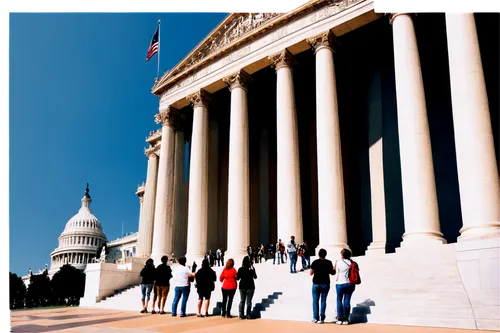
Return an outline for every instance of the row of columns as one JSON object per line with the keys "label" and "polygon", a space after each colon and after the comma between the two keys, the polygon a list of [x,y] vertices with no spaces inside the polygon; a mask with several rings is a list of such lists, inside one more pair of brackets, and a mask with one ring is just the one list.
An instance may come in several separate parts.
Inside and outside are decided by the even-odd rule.
{"label": "row of columns", "polygon": [[53,257],[52,260],[52,265],[50,266],[58,266],[66,264],[86,264],[90,262],[91,262],[94,257],[94,255],[86,253],[65,253],[67,254],[63,254]]}
{"label": "row of columns", "polygon": [[68,236],[70,237],[65,237],[61,239],[61,243],[60,246],[77,245],[82,245],[95,246],[99,247],[100,246],[104,243],[101,239],[93,237],[85,236]]}
{"label": "row of columns", "polygon": [[[479,237],[500,236],[500,190],[486,90],[473,14],[447,14],[446,18],[456,150],[463,219],[460,240]],[[445,242],[440,230],[439,217],[430,138],[424,90],[416,37],[412,19],[409,14],[392,14],[391,21],[393,32],[397,102],[405,226],[402,246],[437,244]],[[334,61],[334,36],[329,31],[306,40],[315,50],[316,79],[319,236],[319,247],[332,251],[348,248],[338,106]],[[277,76],[277,200],[278,238],[286,240],[293,234],[298,240],[303,240],[297,119],[293,81],[293,56],[285,50],[269,57]],[[250,239],[249,154],[248,112],[247,88],[251,80],[249,75],[242,70],[224,79],[231,92],[228,193],[227,257],[237,258],[245,255]],[[173,232],[174,156],[175,110],[169,107],[158,114],[163,125],[158,177],[155,183],[157,169],[151,155],[149,160],[144,205],[149,205],[149,211],[144,207],[144,224],[140,229],[140,253],[148,256],[148,239],[153,239],[151,255],[156,260],[162,255],[171,253]],[[205,90],[188,97],[194,108],[189,185],[189,201],[187,233],[187,257],[190,262],[201,259],[207,248],[208,186],[208,137],[209,133],[208,110],[210,96]],[[370,156],[371,170],[378,170],[371,181],[373,225],[373,242],[369,250],[379,250],[385,248],[385,212],[382,151],[381,144]],[[150,213],[154,208],[154,219]]]}

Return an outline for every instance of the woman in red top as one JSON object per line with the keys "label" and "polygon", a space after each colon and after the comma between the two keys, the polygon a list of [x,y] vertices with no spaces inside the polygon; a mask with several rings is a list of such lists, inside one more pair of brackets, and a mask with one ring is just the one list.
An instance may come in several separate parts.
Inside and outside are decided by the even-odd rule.
{"label": "woman in red top", "polygon": [[231,309],[233,300],[237,287],[237,272],[234,267],[234,259],[229,259],[226,263],[225,267],[221,273],[220,278],[221,283],[222,281],[222,289],[221,287],[223,297],[222,304],[222,317],[233,318],[230,314]]}

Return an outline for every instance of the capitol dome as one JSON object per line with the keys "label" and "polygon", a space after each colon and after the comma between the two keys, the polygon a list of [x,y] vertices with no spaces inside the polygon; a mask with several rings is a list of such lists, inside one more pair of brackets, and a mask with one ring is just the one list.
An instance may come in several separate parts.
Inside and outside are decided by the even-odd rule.
{"label": "capitol dome", "polygon": [[77,214],[70,218],[66,225],[64,230],[59,237],[59,245],[51,254],[51,268],[49,273],[53,274],[59,270],[59,268],[65,264],[70,264],[79,269],[85,269],[87,263],[93,262],[94,258],[96,257],[98,248],[105,244],[106,240],[106,236],[103,232],[101,224],[92,212],[90,206],[92,201],[89,192],[88,183],[85,194],[81,201],[82,205]]}

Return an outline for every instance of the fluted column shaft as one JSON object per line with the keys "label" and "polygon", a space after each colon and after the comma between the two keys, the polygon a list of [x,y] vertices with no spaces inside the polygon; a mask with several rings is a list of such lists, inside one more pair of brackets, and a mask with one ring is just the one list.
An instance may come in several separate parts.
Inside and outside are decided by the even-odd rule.
{"label": "fluted column shaft", "polygon": [[403,237],[403,245],[416,244],[422,245],[422,241],[432,240],[440,243],[444,242],[440,229],[436,189],[430,137],[422,75],[415,31],[411,16],[407,14],[393,14],[392,20],[393,32],[395,70],[399,137],[400,149],[405,230]]}
{"label": "fluted column shaft", "polygon": [[500,186],[489,108],[488,100],[475,22],[473,13],[467,14],[446,14],[446,22],[449,58],[451,91],[458,173],[463,223],[459,240],[500,236]]}
{"label": "fluted column shaft", "polygon": [[246,249],[250,244],[250,207],[249,146],[248,111],[247,92],[247,88],[250,78],[244,71],[241,71],[223,80],[230,86],[231,94],[230,126],[229,141],[228,194],[228,214],[227,237],[227,246],[226,257],[234,259],[238,264],[246,254]]}
{"label": "fluted column shaft", "polygon": [[208,209],[208,140],[209,126],[208,103],[209,94],[202,90],[201,91],[189,97],[194,109],[193,114],[193,124],[191,144],[190,174],[189,181],[188,222],[187,248],[187,252],[186,256],[189,264],[195,261],[199,264],[207,250],[207,231]]}
{"label": "fluted column shaft", "polygon": [[154,222],[153,243],[151,256],[156,264],[160,264],[160,260],[163,255],[170,255],[172,251],[173,199],[174,195],[173,190],[174,156],[174,130],[173,119],[177,110],[170,107],[161,111],[156,115],[155,120],[162,123],[162,135],[160,151],[160,159],[159,164]]}
{"label": "fluted column shaft", "polygon": [[153,152],[148,152],[148,162],[147,173],[142,216],[140,220],[138,240],[138,248],[137,253],[138,257],[148,257],[151,253],[153,236],[154,218],[156,199],[156,195],[158,171],[158,156]]}
{"label": "fluted column shaft", "polygon": [[342,248],[347,248],[347,237],[342,158],[338,109],[338,104],[334,63],[333,37],[329,31],[308,40],[315,50],[316,70],[317,145],[318,171],[318,197],[319,219],[319,243],[318,248],[323,248],[333,255],[338,254]]}
{"label": "fluted column shaft", "polygon": [[269,57],[275,67],[277,75],[277,205],[278,237],[287,242],[293,234],[297,241],[303,240],[301,195],[300,190],[300,177],[299,154],[297,120],[294,91],[292,67],[292,58],[289,52],[285,50],[275,55]]}

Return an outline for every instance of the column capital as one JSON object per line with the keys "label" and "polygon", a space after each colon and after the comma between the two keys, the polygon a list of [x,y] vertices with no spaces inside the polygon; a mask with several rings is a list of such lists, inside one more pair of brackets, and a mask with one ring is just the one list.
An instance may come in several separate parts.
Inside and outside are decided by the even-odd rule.
{"label": "column capital", "polygon": [[157,124],[161,123],[163,127],[164,126],[168,126],[171,127],[175,129],[178,127],[182,127],[183,120],[184,116],[180,111],[176,109],[171,106],[170,106],[163,110],[160,110],[160,112],[154,116],[154,119]]}
{"label": "column capital", "polygon": [[211,99],[211,98],[210,94],[203,89],[200,89],[199,91],[187,97],[187,100],[194,106],[192,107],[203,106],[207,108],[208,108],[208,104],[210,103]]}
{"label": "column capital", "polygon": [[149,158],[153,156],[158,156],[160,145],[161,144],[156,144],[155,146],[145,147],[144,150],[145,155]]}
{"label": "column capital", "polygon": [[338,43],[335,35],[329,30],[310,38],[306,38],[306,42],[313,48],[315,53],[319,51],[322,48],[328,48],[334,51],[338,48]]}
{"label": "column capital", "polygon": [[277,72],[280,68],[287,67],[292,68],[294,61],[292,54],[286,49],[285,50],[270,56],[267,58],[271,61],[272,65],[275,69]]}
{"label": "column capital", "polygon": [[239,87],[243,89],[247,90],[249,85],[251,84],[252,80],[251,76],[243,70],[241,70],[227,77],[223,78],[223,82],[225,82],[229,87],[230,91],[235,88]]}
{"label": "column capital", "polygon": [[143,183],[139,185],[137,189],[136,194],[141,199],[141,203],[145,192],[145,184],[143,181]]}
{"label": "column capital", "polygon": [[411,13],[390,13],[388,14],[389,16],[389,23],[392,25],[394,21],[394,20],[397,16],[404,15],[410,16],[410,17],[414,15]]}

